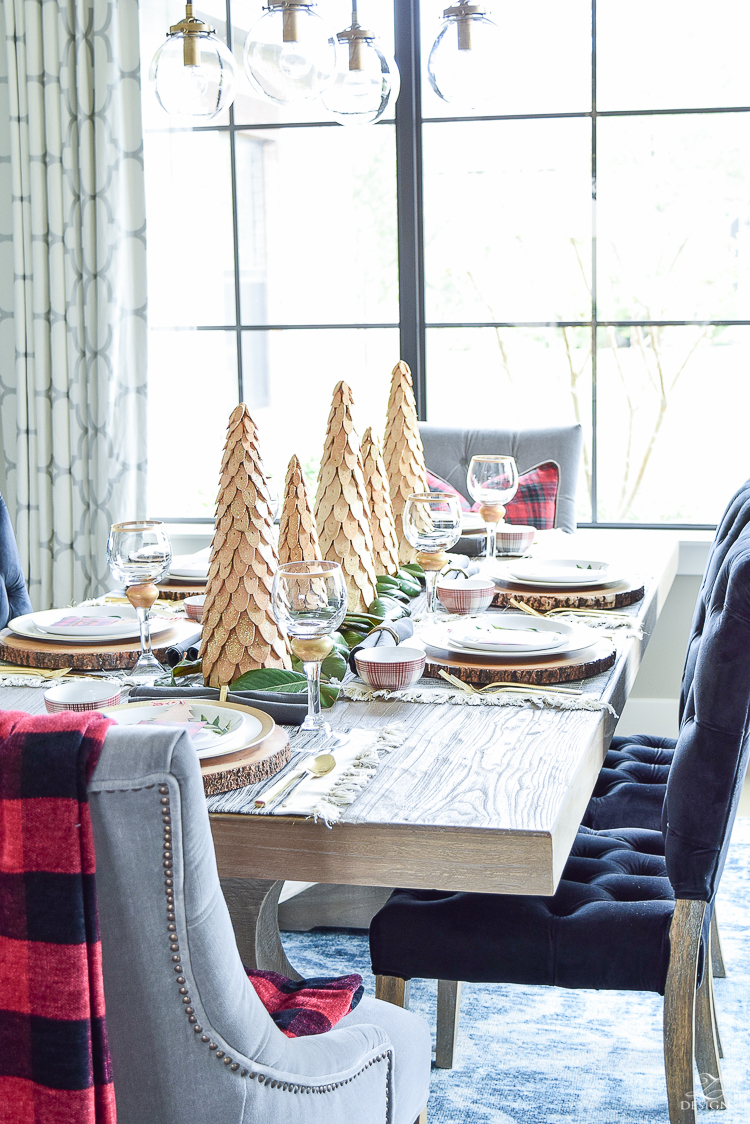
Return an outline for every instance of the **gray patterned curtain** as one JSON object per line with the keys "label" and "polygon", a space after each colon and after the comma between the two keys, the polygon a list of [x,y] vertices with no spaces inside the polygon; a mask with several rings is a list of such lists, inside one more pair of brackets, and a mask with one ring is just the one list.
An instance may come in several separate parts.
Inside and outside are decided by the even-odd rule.
{"label": "gray patterned curtain", "polygon": [[0,10],[0,431],[3,455],[0,459],[0,483],[13,520],[35,610],[98,594],[107,577],[106,540],[111,521],[145,515],[146,421],[146,256],[137,0],[3,0]]}

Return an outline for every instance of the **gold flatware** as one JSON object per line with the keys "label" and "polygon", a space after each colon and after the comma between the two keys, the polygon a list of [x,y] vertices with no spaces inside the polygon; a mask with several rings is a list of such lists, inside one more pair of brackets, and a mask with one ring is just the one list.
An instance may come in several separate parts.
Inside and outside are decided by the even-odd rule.
{"label": "gold flatware", "polygon": [[539,617],[543,617],[545,614],[539,612],[525,603],[513,598],[509,598],[509,604],[515,608],[529,615]]}
{"label": "gold flatware", "polygon": [[323,753],[314,758],[300,773],[295,774],[279,789],[275,793],[267,804],[262,796],[255,800],[255,807],[262,808],[266,814],[274,809],[280,802],[282,796],[286,799],[297,786],[308,776],[317,779],[330,773],[336,767],[336,761],[331,753]]}
{"label": "gold flatware", "polygon": [[490,684],[478,689],[447,672],[443,669],[439,669],[439,675],[450,683],[468,694],[474,694],[478,695],[501,692],[518,693],[527,695],[534,694],[546,694],[565,695],[571,697],[579,697],[583,692],[575,688],[535,686],[525,686],[521,684],[501,683]]}
{"label": "gold flatware", "polygon": [[71,668],[66,668],[51,670],[47,669],[22,667],[6,664],[0,664],[0,676],[11,675],[25,675],[39,677],[46,679],[55,679],[64,677],[70,673]]}

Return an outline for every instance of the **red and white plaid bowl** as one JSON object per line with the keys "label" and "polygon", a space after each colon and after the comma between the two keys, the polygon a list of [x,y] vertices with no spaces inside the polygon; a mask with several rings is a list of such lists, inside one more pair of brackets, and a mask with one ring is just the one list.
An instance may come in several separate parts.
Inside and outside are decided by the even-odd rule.
{"label": "red and white plaid bowl", "polygon": [[44,692],[45,704],[48,713],[56,713],[64,711],[73,711],[80,712],[101,709],[119,704],[121,700],[121,688],[110,682],[82,681],[61,683]]}
{"label": "red and white plaid bowl", "polygon": [[496,534],[496,556],[516,556],[526,554],[531,548],[537,533],[536,528],[529,526],[500,523],[497,527]]}
{"label": "red and white plaid bowl", "polygon": [[187,616],[191,619],[198,622],[202,621],[203,612],[206,594],[188,597],[183,602]]}
{"label": "red and white plaid bowl", "polygon": [[425,664],[425,653],[418,649],[399,646],[390,647],[382,646],[362,650],[355,655],[355,662],[358,674],[365,683],[374,688],[396,690],[410,686],[421,678]]}
{"label": "red and white plaid bowl", "polygon": [[482,578],[472,578],[464,579],[459,576],[455,581],[437,581],[437,596],[444,608],[451,613],[464,615],[481,611],[489,607],[496,593],[496,588],[492,581]]}

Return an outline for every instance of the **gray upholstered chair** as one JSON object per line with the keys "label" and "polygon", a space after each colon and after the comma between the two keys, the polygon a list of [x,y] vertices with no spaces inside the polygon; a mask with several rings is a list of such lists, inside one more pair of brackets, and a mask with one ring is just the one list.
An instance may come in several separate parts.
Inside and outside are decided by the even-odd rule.
{"label": "gray upholstered chair", "polygon": [[560,478],[555,525],[570,533],[576,530],[576,496],[583,445],[583,430],[580,424],[534,429],[464,429],[420,423],[420,432],[424,447],[427,468],[447,481],[467,498],[466,480],[468,467],[472,456],[479,453],[502,453],[514,456],[521,474],[543,462],[550,460],[556,462],[560,470]]}
{"label": "gray upholstered chair", "polygon": [[186,734],[178,730],[112,727],[89,786],[97,865],[97,882],[107,1016],[119,1124],[245,1124],[250,1120],[271,1124],[351,1124],[413,1124],[427,1104],[431,1042],[427,1026],[419,1017],[374,999],[363,998],[356,1009],[327,1034],[289,1039],[274,1025],[243,971],[225,901],[222,896],[197,758]]}

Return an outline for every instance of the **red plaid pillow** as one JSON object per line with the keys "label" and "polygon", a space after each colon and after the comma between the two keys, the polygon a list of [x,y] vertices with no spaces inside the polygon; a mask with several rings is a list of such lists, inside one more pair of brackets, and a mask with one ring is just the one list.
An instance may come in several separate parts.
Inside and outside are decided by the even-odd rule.
{"label": "red plaid pillow", "polygon": [[[520,475],[518,489],[514,498],[506,506],[505,521],[512,524],[532,526],[540,530],[552,529],[555,524],[556,504],[559,485],[559,466],[552,460],[537,465]],[[476,503],[471,507],[465,497],[440,476],[427,470],[428,487],[432,490],[449,492],[458,496],[463,510],[478,510],[480,505]]]}

